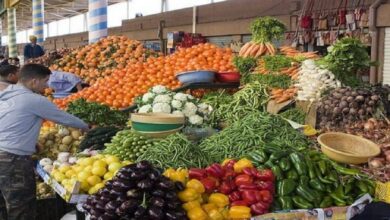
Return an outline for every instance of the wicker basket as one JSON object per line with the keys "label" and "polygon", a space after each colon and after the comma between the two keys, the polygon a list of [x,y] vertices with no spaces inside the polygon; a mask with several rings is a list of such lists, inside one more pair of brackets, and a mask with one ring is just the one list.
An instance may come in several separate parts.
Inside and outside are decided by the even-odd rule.
{"label": "wicker basket", "polygon": [[390,203],[390,182],[383,183],[378,181],[377,183],[376,181],[375,198],[384,202]]}
{"label": "wicker basket", "polygon": [[369,158],[374,157],[380,154],[380,150],[379,146],[367,139],[357,136],[344,133],[334,132],[330,132],[321,135],[318,137],[318,141],[321,145],[322,152],[332,159],[339,162],[350,164],[359,164],[368,162]]}

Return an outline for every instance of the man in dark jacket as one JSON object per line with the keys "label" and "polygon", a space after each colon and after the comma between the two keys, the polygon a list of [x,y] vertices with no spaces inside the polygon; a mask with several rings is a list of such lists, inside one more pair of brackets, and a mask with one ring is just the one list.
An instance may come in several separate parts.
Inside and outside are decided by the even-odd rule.
{"label": "man in dark jacket", "polygon": [[37,37],[35,36],[30,36],[30,41],[31,43],[26,45],[24,49],[24,59],[27,60],[32,58],[36,58],[44,55],[44,51],[42,47],[41,46],[37,44]]}

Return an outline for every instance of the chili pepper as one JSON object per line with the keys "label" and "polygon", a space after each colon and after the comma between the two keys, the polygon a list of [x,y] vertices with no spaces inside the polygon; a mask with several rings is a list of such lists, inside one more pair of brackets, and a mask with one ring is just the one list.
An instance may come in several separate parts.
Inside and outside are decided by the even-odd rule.
{"label": "chili pepper", "polygon": [[292,179],[297,180],[299,178],[298,173],[294,170],[296,169],[292,169],[288,171],[286,175],[288,176],[285,176],[289,179]]}
{"label": "chili pepper", "polygon": [[261,190],[260,192],[259,190],[261,197],[262,201],[269,203],[271,203],[273,200],[273,196],[270,191],[266,190]]}
{"label": "chili pepper", "polygon": [[357,187],[358,187],[361,193],[367,193],[368,191],[368,187],[367,187],[366,183],[362,182],[363,181],[358,181],[357,183]]}
{"label": "chili pepper", "polygon": [[337,192],[333,192],[329,194],[335,202],[344,203],[345,203],[344,198],[344,196],[337,193]]}
{"label": "chili pepper", "polygon": [[275,177],[273,171],[269,169],[265,169],[263,170],[259,170],[258,172],[258,176],[256,176],[259,180],[264,181],[274,181]]}
{"label": "chili pepper", "polygon": [[260,191],[252,190],[245,190],[247,191],[242,191],[241,194],[242,199],[248,203],[246,204],[253,204],[259,201],[259,200],[258,200],[260,196],[260,200],[261,198],[261,195],[258,193],[257,194],[258,196],[256,196],[256,192],[259,192]]}
{"label": "chili pepper", "polygon": [[239,187],[240,185],[245,184],[249,184],[253,183],[253,178],[250,176],[245,174],[241,174],[235,177],[235,185]]}
{"label": "chili pepper", "polygon": [[229,209],[229,218],[232,219],[241,219],[250,218],[251,216],[251,209],[249,207],[243,206],[234,206]]}
{"label": "chili pepper", "polygon": [[224,171],[229,171],[234,169],[234,166],[237,161],[232,159],[227,159],[227,162],[226,160],[222,163],[222,167],[226,170]]}
{"label": "chili pepper", "polygon": [[242,200],[238,200],[233,202],[230,204],[231,207],[236,206],[248,206],[249,205],[246,201]]}
{"label": "chili pepper", "polygon": [[306,186],[302,185],[298,185],[296,189],[297,194],[301,196],[303,198],[309,201],[310,202],[314,202],[316,199],[317,198],[313,195],[315,194],[313,190],[310,189]]}
{"label": "chili pepper", "polygon": [[206,220],[208,217],[207,213],[200,207],[196,207],[192,209],[187,211],[187,215],[190,220]]}
{"label": "chili pepper", "polygon": [[191,179],[191,180],[187,182],[186,186],[187,188],[191,188],[193,189],[200,194],[205,192],[205,188],[203,184],[199,180],[195,179]]}
{"label": "chili pepper", "polygon": [[306,164],[305,164],[303,159],[302,159],[301,155],[295,152],[290,154],[290,159],[299,175],[306,175],[307,173],[307,169]]}
{"label": "chili pepper", "polygon": [[311,160],[311,159],[306,156],[305,159],[307,167],[307,168],[309,175],[310,179],[312,179],[316,177],[316,173],[315,168]]}
{"label": "chili pepper", "polygon": [[239,191],[235,191],[229,194],[229,200],[232,202],[237,201],[241,199],[241,193]]}
{"label": "chili pepper", "polygon": [[206,177],[207,175],[205,170],[203,169],[195,168],[191,168],[189,171],[189,178],[192,179],[196,179],[200,180]]}
{"label": "chili pepper", "polygon": [[328,184],[332,184],[333,182],[324,178],[320,173],[320,171],[317,171],[317,178],[323,183]]}
{"label": "chili pepper", "polygon": [[218,178],[222,178],[224,175],[224,170],[220,164],[216,163],[213,164],[209,166],[205,169],[207,174],[213,177]]}
{"label": "chili pepper", "polygon": [[301,176],[299,180],[299,184],[302,185],[308,186],[310,180],[309,177],[305,176]]}
{"label": "chili pepper", "polygon": [[254,204],[253,204],[250,206],[251,212],[253,215],[259,215],[263,214],[267,212],[268,208],[263,202],[258,202]]}
{"label": "chili pepper", "polygon": [[297,207],[301,209],[308,209],[313,208],[312,204],[303,198],[299,197],[300,196],[295,196],[293,197],[292,198],[293,204]]}
{"label": "chili pepper", "polygon": [[293,203],[291,197],[283,196],[281,197],[280,197],[276,200],[280,203],[282,210],[289,210],[293,209]]}
{"label": "chili pepper", "polygon": [[210,177],[206,177],[208,178],[204,178],[199,181],[203,184],[203,185],[205,189],[206,192],[209,193],[213,192],[216,189],[218,184],[218,180],[215,180],[217,179]]}
{"label": "chili pepper", "polygon": [[332,197],[328,196],[327,196],[323,198],[322,202],[321,202],[319,207],[322,208],[326,208],[332,206],[333,202]]}
{"label": "chili pepper", "polygon": [[255,181],[255,185],[256,185],[258,190],[268,190],[272,192],[276,191],[275,190],[274,185],[274,183],[270,181]]}
{"label": "chili pepper", "polygon": [[196,207],[200,207],[200,204],[198,200],[194,200],[194,201],[187,202],[182,205],[183,209],[187,211],[188,211],[195,208]]}
{"label": "chili pepper", "polygon": [[271,167],[271,169],[277,180],[282,180],[283,178],[283,174],[281,168],[277,165],[275,165]]}
{"label": "chili pepper", "polygon": [[291,163],[289,159],[285,157],[286,158],[282,158],[279,163],[280,168],[284,171],[286,171],[290,170],[291,166]]}
{"label": "chili pepper", "polygon": [[239,184],[238,189],[239,191],[252,190],[257,190],[258,188],[258,186],[256,184],[252,183],[244,183],[240,185]]}
{"label": "chili pepper", "polygon": [[318,166],[321,173],[323,176],[326,172],[327,170],[327,163],[323,160],[321,160],[317,162],[317,166]]}
{"label": "chili pepper", "polygon": [[327,178],[333,182],[338,182],[339,180],[338,175],[336,171],[332,170],[332,172],[331,170],[327,176]]}
{"label": "chili pepper", "polygon": [[213,209],[211,210],[207,213],[210,220],[223,220],[224,218],[224,216],[217,210],[219,209]]}
{"label": "chili pepper", "polygon": [[297,185],[296,181],[291,179],[286,179],[279,181],[277,184],[277,192],[279,196],[286,196],[292,193],[295,189]]}
{"label": "chili pepper", "polygon": [[311,179],[309,182],[309,185],[314,189],[321,191],[326,191],[326,187],[316,178],[315,179]]}
{"label": "chili pepper", "polygon": [[241,159],[235,163],[233,167],[235,172],[237,173],[241,173],[244,168],[249,167],[253,167],[253,165],[251,161],[245,158],[243,158]]}
{"label": "chili pepper", "polygon": [[343,174],[350,175],[356,175],[360,173],[361,172],[357,169],[353,169],[344,167],[340,165],[335,162],[331,161],[331,163],[334,168],[335,169],[339,172]]}
{"label": "chili pepper", "polygon": [[347,194],[348,194],[352,191],[354,183],[352,182],[347,183],[344,187],[344,193]]}
{"label": "chili pepper", "polygon": [[198,199],[200,195],[199,194],[198,192],[191,188],[186,188],[186,189],[178,193],[178,196],[180,200],[184,202],[188,202],[193,201]]}
{"label": "chili pepper", "polygon": [[218,209],[218,206],[216,204],[212,203],[208,203],[206,204],[205,204],[201,206],[204,211],[206,211],[206,213],[208,213],[212,210],[214,209]]}
{"label": "chili pepper", "polygon": [[229,200],[228,196],[225,195],[221,193],[215,193],[211,194],[208,201],[210,202],[208,203],[213,203],[219,207],[224,207],[228,205],[229,205]]}

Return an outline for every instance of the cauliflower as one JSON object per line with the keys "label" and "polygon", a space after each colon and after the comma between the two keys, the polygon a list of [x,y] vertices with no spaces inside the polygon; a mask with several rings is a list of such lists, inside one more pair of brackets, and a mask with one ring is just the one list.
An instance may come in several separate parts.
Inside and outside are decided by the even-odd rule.
{"label": "cauliflower", "polygon": [[187,95],[183,93],[178,93],[174,95],[174,99],[180,101],[187,101]]}
{"label": "cauliflower", "polygon": [[168,95],[157,95],[154,99],[153,103],[170,103],[171,101],[171,97]]}
{"label": "cauliflower", "polygon": [[197,110],[197,108],[195,104],[191,102],[187,102],[186,104],[185,102],[184,108],[182,112],[183,112],[185,116],[189,117],[196,114]]}
{"label": "cauliflower", "polygon": [[180,109],[182,106],[182,102],[177,100],[172,100],[171,104],[173,108]]}
{"label": "cauliflower", "polygon": [[177,115],[184,116],[183,112],[176,110],[177,111],[173,111],[172,114]]}
{"label": "cauliflower", "polygon": [[147,102],[152,101],[155,96],[153,93],[145,93],[142,98],[142,101],[145,103],[149,103]]}
{"label": "cauliflower", "polygon": [[196,98],[191,95],[188,94],[186,95],[189,100],[192,100]]}
{"label": "cauliflower", "polygon": [[157,85],[158,86],[154,86],[152,89],[152,92],[157,94],[161,94],[167,92],[167,88],[165,86]]}
{"label": "cauliflower", "polygon": [[157,103],[153,105],[153,113],[171,113],[171,106],[169,104],[165,103]]}
{"label": "cauliflower", "polygon": [[189,122],[194,125],[199,125],[203,124],[203,118],[201,116],[197,115],[193,115],[189,117]]}
{"label": "cauliflower", "polygon": [[139,110],[139,113],[148,113],[152,111],[152,106],[149,104],[147,105],[142,106]]}

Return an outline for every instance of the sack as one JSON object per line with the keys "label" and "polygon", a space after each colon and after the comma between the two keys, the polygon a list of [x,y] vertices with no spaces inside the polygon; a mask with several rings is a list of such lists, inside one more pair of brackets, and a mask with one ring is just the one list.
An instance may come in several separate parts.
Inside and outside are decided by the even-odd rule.
{"label": "sack", "polygon": [[312,27],[312,25],[313,21],[311,16],[310,15],[306,15],[301,18],[301,22],[300,24],[301,28],[306,29],[311,29]]}
{"label": "sack", "polygon": [[335,13],[331,12],[329,14],[328,12],[327,18],[328,22],[327,22],[330,27],[336,27],[337,25],[337,17]]}
{"label": "sack", "polygon": [[328,28],[328,20],[327,15],[324,15],[320,17],[318,24],[318,29],[321,30],[327,30]]}
{"label": "sack", "polygon": [[300,23],[300,27],[304,29],[311,29],[313,25],[312,13],[311,12],[314,5],[314,1],[312,0],[308,0],[305,5],[303,9],[303,12],[301,16]]}
{"label": "sack", "polygon": [[349,0],[345,0],[344,8],[342,9],[341,10],[341,6],[343,2],[343,0],[341,0],[340,3],[340,4],[338,8],[338,21],[337,23],[339,26],[347,24],[346,23],[346,19],[347,9],[346,11],[347,1]]}
{"label": "sack", "polygon": [[363,28],[364,27],[368,27],[369,23],[369,17],[368,13],[364,10],[361,15],[361,17],[359,23],[359,27]]}

